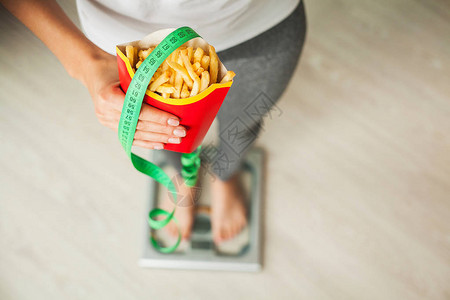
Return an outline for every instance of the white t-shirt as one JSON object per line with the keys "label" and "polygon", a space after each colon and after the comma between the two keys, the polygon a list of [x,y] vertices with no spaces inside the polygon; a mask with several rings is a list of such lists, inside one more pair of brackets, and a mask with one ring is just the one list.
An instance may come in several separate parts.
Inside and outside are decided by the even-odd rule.
{"label": "white t-shirt", "polygon": [[101,48],[110,53],[115,53],[115,45],[127,42],[139,40],[152,32],[160,29],[187,26],[192,28],[219,51],[229,48],[257,36],[280,22],[292,12],[298,4],[300,0],[146,0],[77,0],[77,6],[82,27],[87,37]]}

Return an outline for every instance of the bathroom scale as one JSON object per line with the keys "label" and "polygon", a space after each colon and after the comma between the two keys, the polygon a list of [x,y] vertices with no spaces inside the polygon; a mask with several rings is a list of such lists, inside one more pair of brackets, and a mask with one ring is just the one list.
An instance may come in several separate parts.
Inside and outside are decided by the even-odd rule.
{"label": "bathroom scale", "polygon": [[[139,261],[140,267],[174,269],[207,270],[240,271],[256,272],[262,268],[261,248],[262,236],[262,197],[264,153],[261,148],[255,147],[248,151],[243,161],[241,172],[241,179],[247,211],[247,226],[233,238],[216,245],[213,241],[210,220],[210,182],[217,179],[207,171],[210,166],[200,168],[199,178],[201,185],[197,191],[196,210],[190,241],[182,241],[175,252],[169,253],[161,253],[152,246],[150,240],[151,231],[146,220],[144,234],[144,247],[142,256]],[[167,189],[150,178],[145,200],[148,205],[147,211],[150,211],[169,196]],[[169,246],[175,244],[177,238],[170,235],[164,227],[153,232],[160,243],[164,246]],[[159,166],[173,179],[176,173],[174,169],[162,160],[162,155],[154,150],[152,161]]]}

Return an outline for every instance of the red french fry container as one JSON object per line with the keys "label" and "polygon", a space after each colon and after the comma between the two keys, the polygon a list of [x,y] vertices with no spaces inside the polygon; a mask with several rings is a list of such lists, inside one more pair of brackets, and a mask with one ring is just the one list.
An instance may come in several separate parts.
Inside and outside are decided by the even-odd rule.
{"label": "red french fry container", "polygon": [[[218,83],[210,85],[206,90],[193,97],[181,99],[164,98],[158,94],[147,90],[143,100],[146,103],[152,106],[175,115],[180,118],[180,124],[187,128],[187,135],[183,137],[180,144],[165,144],[164,149],[177,152],[186,153],[192,153],[202,142],[221,106],[232,84],[232,81],[225,83]],[[116,47],[119,76],[122,90],[126,92],[131,82],[134,72],[125,53],[125,45]],[[225,67],[220,62],[218,81],[225,75],[226,71]],[[209,53],[206,47],[205,53]],[[139,42],[134,42],[135,46]]]}

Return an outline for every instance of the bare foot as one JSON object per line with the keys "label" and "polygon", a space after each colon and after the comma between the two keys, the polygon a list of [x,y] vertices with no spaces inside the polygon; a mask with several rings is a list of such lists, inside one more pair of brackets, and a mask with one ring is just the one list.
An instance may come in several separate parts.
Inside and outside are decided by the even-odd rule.
{"label": "bare foot", "polygon": [[244,192],[240,184],[240,178],[238,173],[225,182],[216,177],[211,186],[212,193],[211,206],[211,223],[214,242],[218,243],[232,238],[235,236],[246,226],[247,222],[246,210],[244,202]]}
{"label": "bare foot", "polygon": [[[180,175],[178,175],[176,180],[173,180],[177,190],[177,199],[175,203],[172,196],[169,192],[160,206],[163,209],[170,212],[176,207],[175,213],[174,215],[177,220],[181,230],[182,239],[189,239],[191,232],[194,219],[194,213],[198,190],[197,186],[193,187],[189,187],[184,184],[184,181]],[[178,227],[176,223],[172,220],[163,228],[168,231],[171,236],[178,237]]]}

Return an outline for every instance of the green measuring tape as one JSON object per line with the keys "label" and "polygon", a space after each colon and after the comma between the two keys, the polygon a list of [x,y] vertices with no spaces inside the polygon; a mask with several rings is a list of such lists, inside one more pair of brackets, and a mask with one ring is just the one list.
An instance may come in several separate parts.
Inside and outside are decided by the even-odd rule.
{"label": "green measuring tape", "polygon": [[[175,203],[177,201],[176,188],[169,176],[158,166],[136,155],[131,152],[132,145],[144,96],[148,85],[153,75],[157,69],[170,54],[184,43],[196,37],[200,37],[194,30],[188,27],[181,27],[172,32],[153,50],[136,71],[128,88],[122,110],[118,130],[118,136],[123,148],[137,170],[151,177],[156,181],[165,186],[173,196]],[[200,145],[197,150],[192,153],[182,154],[181,161],[183,167],[182,172],[182,176],[188,186],[194,186],[196,182],[200,165],[200,160],[199,156],[201,147]],[[150,227],[155,230],[163,228],[173,219],[177,225],[179,225],[174,215],[176,206],[172,212],[168,212],[159,208],[155,208],[149,212],[149,217],[148,222]],[[181,241],[181,231],[178,227],[178,237],[177,241],[173,246],[167,247],[160,246],[152,234],[150,239],[152,244],[159,252],[170,253],[176,250]],[[162,220],[155,220],[156,216],[167,216]]]}

